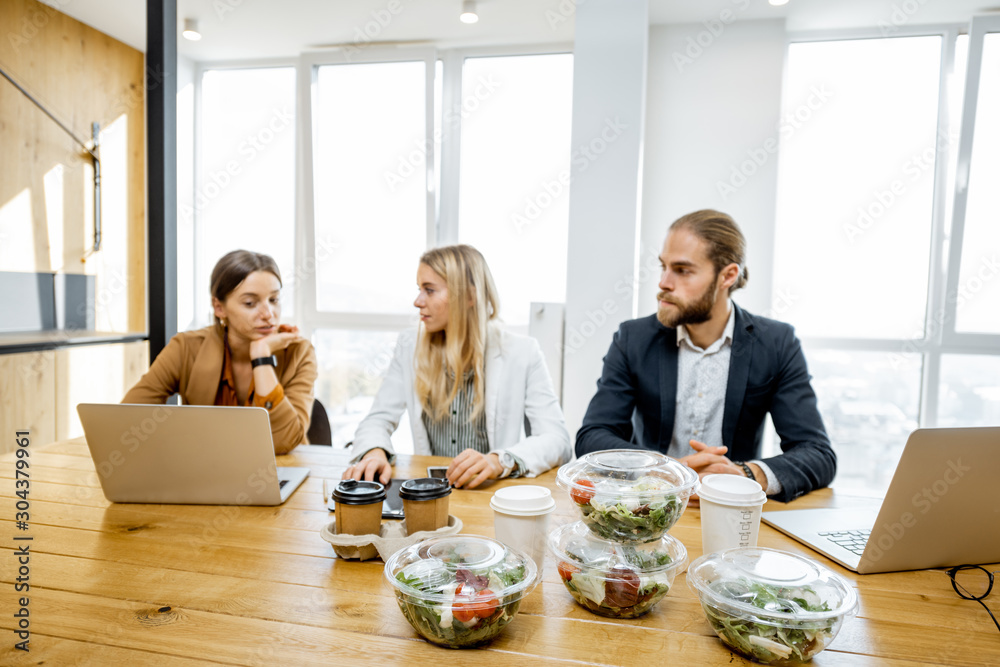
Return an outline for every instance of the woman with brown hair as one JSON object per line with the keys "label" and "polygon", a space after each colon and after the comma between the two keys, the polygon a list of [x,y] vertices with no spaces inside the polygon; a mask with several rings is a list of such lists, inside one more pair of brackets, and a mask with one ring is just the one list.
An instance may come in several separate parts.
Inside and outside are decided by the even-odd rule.
{"label": "woman with brown hair", "polygon": [[211,292],[215,323],[207,328],[176,334],[154,361],[149,370],[126,395],[122,402],[143,404],[164,403],[173,393],[179,393],[184,404],[201,405],[262,407],[268,410],[275,453],[284,454],[306,440],[313,400],[313,389],[317,374],[315,352],[311,343],[300,336],[297,327],[280,323],[280,291],[282,284],[279,269],[271,256],[237,249],[227,254],[218,261],[211,275]]}
{"label": "woman with brown hair", "polygon": [[446,476],[455,486],[473,488],[487,480],[510,476],[535,476],[570,459],[570,438],[537,341],[507,332],[498,326],[499,301],[493,279],[483,256],[472,246],[456,245],[429,250],[421,258],[417,273],[419,293],[413,305],[419,309],[421,325],[400,334],[393,359],[369,414],[358,427],[352,450],[352,466],[343,474],[345,478],[390,480],[394,453],[390,439],[404,411],[408,412],[416,454],[454,456]]}

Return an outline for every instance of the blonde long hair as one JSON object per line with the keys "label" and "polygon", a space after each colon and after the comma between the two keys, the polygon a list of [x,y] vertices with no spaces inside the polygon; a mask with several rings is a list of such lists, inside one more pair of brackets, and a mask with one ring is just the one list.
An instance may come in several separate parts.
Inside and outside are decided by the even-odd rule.
{"label": "blonde long hair", "polygon": [[493,277],[483,256],[477,249],[467,245],[452,245],[429,250],[420,257],[420,263],[429,267],[445,281],[448,293],[448,320],[444,330],[430,334],[421,326],[418,336],[415,358],[415,390],[424,410],[437,422],[445,418],[462,385],[466,373],[472,371],[474,392],[472,419],[478,418],[485,409],[485,385],[484,372],[487,337],[491,322],[499,317],[499,301]]}

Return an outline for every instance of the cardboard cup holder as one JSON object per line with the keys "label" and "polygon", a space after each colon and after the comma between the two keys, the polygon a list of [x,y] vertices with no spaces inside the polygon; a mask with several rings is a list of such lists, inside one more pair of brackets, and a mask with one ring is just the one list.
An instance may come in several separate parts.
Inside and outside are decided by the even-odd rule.
{"label": "cardboard cup holder", "polygon": [[405,521],[382,522],[379,534],[370,534],[358,535],[337,533],[336,521],[330,523],[320,531],[322,538],[331,544],[338,557],[345,559],[369,560],[379,556],[383,561],[399,550],[427,539],[434,537],[456,534],[462,530],[463,524],[459,518],[453,515],[448,515],[448,524],[436,530],[420,531],[410,534],[406,530]]}

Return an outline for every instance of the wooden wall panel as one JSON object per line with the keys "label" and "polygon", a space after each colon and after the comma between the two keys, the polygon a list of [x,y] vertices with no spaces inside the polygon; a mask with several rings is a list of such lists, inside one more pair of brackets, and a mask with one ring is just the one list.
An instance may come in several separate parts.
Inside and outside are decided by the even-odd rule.
{"label": "wooden wall panel", "polygon": [[134,343],[70,347],[56,350],[56,377],[54,389],[56,440],[78,437],[83,434],[77,411],[77,405],[82,402],[93,403],[119,403],[126,391],[134,385],[148,368],[148,344],[144,341]]}
{"label": "wooden wall panel", "polygon": [[0,355],[0,454],[14,450],[14,430],[27,427],[31,432],[32,442],[40,444],[55,440],[56,428],[55,384],[55,351]]}
{"label": "wooden wall panel", "polygon": [[[128,120],[124,164],[105,173],[104,191],[123,193],[127,201],[109,201],[107,193],[103,198],[105,211],[124,211],[119,220],[105,219],[108,249],[93,254],[92,173],[89,158],[61,129],[4,79],[0,79],[0,270],[87,273],[97,275],[97,326],[122,331],[145,331],[145,113],[144,54],[35,0],[3,0],[0,4],[0,22],[4,35],[0,42],[0,65],[83,139],[90,139],[92,121],[106,129],[123,116]],[[111,317],[106,311],[123,312],[125,316]]]}

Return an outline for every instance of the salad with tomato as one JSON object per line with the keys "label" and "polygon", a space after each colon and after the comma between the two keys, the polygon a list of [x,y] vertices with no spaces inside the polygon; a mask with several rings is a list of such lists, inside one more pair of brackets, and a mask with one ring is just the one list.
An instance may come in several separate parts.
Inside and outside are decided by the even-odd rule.
{"label": "salad with tomato", "polygon": [[459,535],[433,540],[407,548],[393,555],[386,564],[385,575],[394,589],[400,609],[408,621],[420,635],[431,642],[455,648],[479,645],[493,639],[514,617],[524,596],[535,586],[538,569],[529,557],[488,538]]}
{"label": "salad with tomato", "polygon": [[616,618],[633,618],[646,613],[668,593],[676,576],[686,562],[686,549],[678,540],[668,535],[655,542],[637,545],[616,543],[595,538],[581,522],[557,528],[550,536],[549,546],[557,561],[557,567],[560,578],[577,603],[596,614]]}
{"label": "salad with tomato", "polygon": [[602,480],[595,483],[587,479],[579,480],[571,492],[571,497],[580,509],[584,523],[599,537],[620,542],[645,542],[659,539],[676,523],[685,509],[686,501],[671,492],[672,484],[660,478],[648,476],[639,479],[634,483],[624,485],[615,480]]}
{"label": "salad with tomato", "polygon": [[583,522],[598,537],[619,542],[650,542],[660,539],[678,520],[686,507],[688,498],[695,492],[699,478],[694,471],[677,461],[659,453],[639,450],[608,450],[588,454],[560,469],[557,475],[557,482],[568,489],[571,500],[580,511]]}

